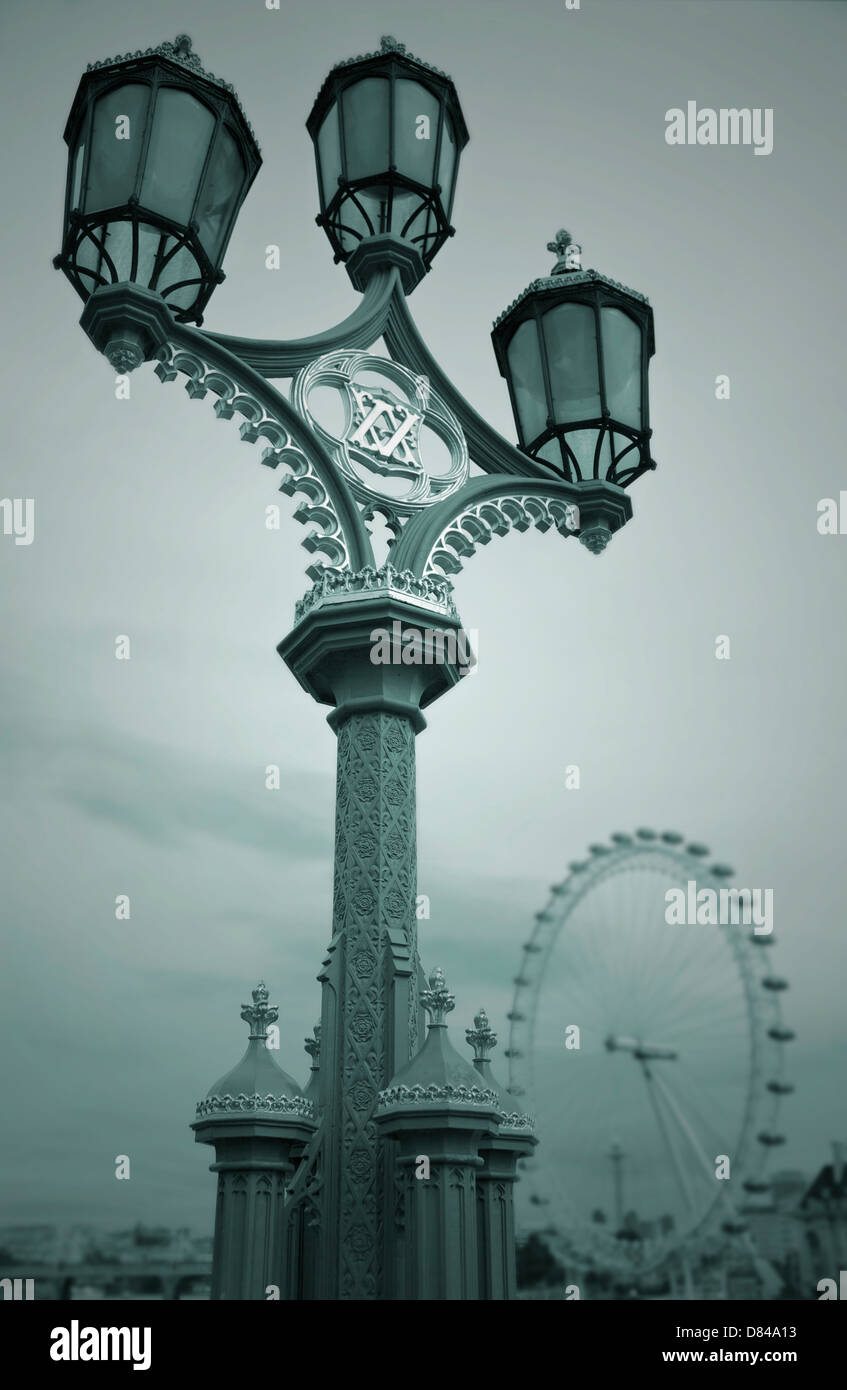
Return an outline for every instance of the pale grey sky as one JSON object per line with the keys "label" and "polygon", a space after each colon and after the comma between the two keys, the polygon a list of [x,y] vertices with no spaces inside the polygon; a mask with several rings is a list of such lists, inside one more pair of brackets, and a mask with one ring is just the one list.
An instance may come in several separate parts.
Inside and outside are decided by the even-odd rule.
{"label": "pale grey sky", "polygon": [[[318,227],[313,155],[303,123],[329,67],[392,34],[455,78],[470,132],[454,214],[456,233],[411,301],[424,336],[466,397],[513,439],[508,398],[488,340],[492,319],[553,260],[544,245],[563,224],[584,244],[584,262],[649,295],[656,317],[657,354],[651,371],[655,472],[633,486],[634,519],[599,559],[553,535],[513,535],[480,551],[455,583],[461,615],[479,634],[479,674],[434,708],[418,745],[420,891],[431,896],[432,920],[420,924],[425,966],[443,965],[457,998],[453,1042],[484,1003],[505,1047],[512,974],[546,889],[591,842],[643,824],[682,830],[734,865],[741,883],[773,888],[777,968],[792,981],[785,1012],[797,1032],[782,1162],[813,1169],[847,1123],[844,1106],[844,599],[847,539],[816,534],[816,502],[847,486],[843,452],[843,5],[739,0],[587,0],[572,13],[558,0],[346,4],[321,0],[268,12],[262,1],[50,0],[4,5],[3,275],[6,331],[2,496],[36,498],[35,543],[25,548],[0,535],[3,695],[3,1103],[13,1120],[2,1141],[2,1219],[151,1220],[210,1227],[215,1183],[188,1128],[196,1101],[246,1045],[238,1008],[261,974],[281,1008],[282,1066],[305,1078],[302,1041],[320,1012],[316,976],[329,935],[335,737],[274,652],[307,585],[300,527],[263,528],[276,482],[230,424],[145,367],[133,376],[130,401],[115,400],[113,375],[77,326],[82,304],[49,262],[60,246],[67,112],[85,64],[189,32],[205,65],[235,84],[261,144],[265,163],[243,208],[204,326],[230,334],[289,337],[318,331],[349,313],[357,298]],[[666,145],[664,111],[687,104],[773,108],[774,152]],[[115,1154],[132,1155],[132,1182],[114,1181]],[[131,922],[114,921],[114,896],[131,894]],[[132,661],[114,661],[116,634],[132,636]],[[265,764],[281,765],[281,791],[264,790]],[[732,660],[715,661],[716,634],[732,638]],[[580,764],[582,789],[565,791],[566,764]],[[282,270],[265,270],[267,244],[281,244]],[[716,374],[731,375],[731,400],[715,400]]]}

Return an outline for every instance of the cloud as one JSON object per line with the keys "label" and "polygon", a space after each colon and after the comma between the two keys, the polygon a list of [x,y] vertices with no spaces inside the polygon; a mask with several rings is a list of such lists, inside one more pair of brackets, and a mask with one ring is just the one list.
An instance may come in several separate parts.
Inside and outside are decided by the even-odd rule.
{"label": "cloud", "polygon": [[18,699],[8,699],[3,691],[3,712],[0,716],[0,761],[8,796],[17,802],[38,792],[38,783],[49,776],[51,797],[73,805],[89,818],[106,822],[152,845],[174,847],[184,844],[191,835],[200,835],[290,860],[325,860],[331,847],[333,788],[328,777],[303,772],[285,773],[280,791],[268,791],[264,784],[264,768],[203,759],[161,743],[94,726],[37,717]]}

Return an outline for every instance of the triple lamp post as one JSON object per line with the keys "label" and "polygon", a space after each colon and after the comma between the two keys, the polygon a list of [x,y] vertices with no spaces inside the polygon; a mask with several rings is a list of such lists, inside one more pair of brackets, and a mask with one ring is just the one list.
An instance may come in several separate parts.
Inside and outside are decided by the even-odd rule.
{"label": "triple lamp post", "polygon": [[[534,280],[496,321],[491,338],[513,407],[519,447],[509,444],[465,401],[422,341],[407,302],[449,237],[461,154],[470,137],[451,78],[384,37],[378,52],[338,64],[324,81],[306,125],[315,150],[321,225],[362,300],[349,318],[310,339],[271,341],[227,336],[200,328],[242,203],[262,163],[258,143],[232,86],[204,70],[185,34],[174,42],[90,65],[80,82],[65,131],[69,157],[62,250],[56,261],[84,302],[81,327],[118,373],[152,362],[163,383],[181,376],[192,399],[212,397],[218,418],[241,417],[241,439],[266,443],[261,462],[281,473],[280,491],[300,498],[294,517],[305,525],[311,587],[296,606],[294,627],[277,649],[295,678],[329,713],[338,748],[333,920],[322,970],[321,1023],[307,1045],[313,1068],[305,1091],[277,1065],[267,1032],[278,1016],[262,983],[241,1013],[251,1029],[246,1055],[196,1107],[195,1139],[215,1146],[217,1187],[213,1299],[507,1299],[515,1297],[514,1183],[517,1163],[536,1143],[521,1101],[494,1081],[488,1055],[496,1039],[482,1010],[468,1034],[473,1066],[450,1045],[445,1018],[454,1005],[441,971],[422,972],[416,936],[415,737],[425,726],[424,709],[457,684],[469,668],[451,580],[479,545],[512,530],[556,528],[597,555],[632,514],[628,485],[651,467],[647,372],[654,346],[652,310],[643,296],[582,265],[579,250],[563,230],[547,248],[558,257],[549,276]],[[374,633],[399,633],[398,657],[375,661]],[[387,555],[377,555],[372,532],[379,517],[392,535]],[[323,408],[327,388],[341,404],[334,415]],[[294,378],[290,399],[270,383]],[[367,351],[382,338],[388,359]]]}

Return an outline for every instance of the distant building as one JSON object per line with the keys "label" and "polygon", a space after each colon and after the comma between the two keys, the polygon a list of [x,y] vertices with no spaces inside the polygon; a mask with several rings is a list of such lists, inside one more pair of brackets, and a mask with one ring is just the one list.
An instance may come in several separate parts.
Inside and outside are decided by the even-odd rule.
{"label": "distant building", "polygon": [[8,1254],[14,1263],[19,1265],[34,1266],[50,1263],[58,1257],[59,1236],[56,1226],[49,1224],[17,1224],[0,1227],[0,1249]]}
{"label": "distant building", "polygon": [[798,1212],[805,1225],[806,1249],[811,1266],[811,1283],[816,1288],[818,1281],[824,1278],[838,1278],[840,1269],[847,1269],[847,1142],[833,1142],[833,1161],[822,1167],[799,1203]]}
{"label": "distant building", "polygon": [[773,1173],[769,1181],[772,1200],[780,1210],[795,1209],[809,1187],[809,1177],[801,1170],[780,1170]]}
{"label": "distant building", "polygon": [[726,1291],[725,1296],[730,1300],[756,1301],[762,1298],[762,1283],[751,1260],[731,1265],[726,1272]]}
{"label": "distant building", "polygon": [[769,1192],[766,1200],[752,1203],[743,1209],[742,1213],[759,1255],[772,1266],[787,1293],[800,1293],[809,1288],[811,1271],[806,1240],[806,1226],[799,1212],[799,1204],[809,1185],[808,1176],[799,1170],[781,1170],[774,1173],[769,1180]]}

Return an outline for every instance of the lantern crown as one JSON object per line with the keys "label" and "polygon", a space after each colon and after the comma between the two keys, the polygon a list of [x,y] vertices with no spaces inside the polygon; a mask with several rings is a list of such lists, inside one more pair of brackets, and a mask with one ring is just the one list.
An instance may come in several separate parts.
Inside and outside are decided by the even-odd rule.
{"label": "lantern crown", "polygon": [[[144,64],[145,60],[161,59],[230,95],[248,133],[259,151],[258,142],[234,86],[229,82],[206,69],[197,53],[193,51],[192,40],[188,34],[178,34],[173,42],[166,40],[155,46],[87,64],[83,83],[89,73],[101,73],[107,70],[127,71],[134,64]],[[74,114],[72,109],[65,131],[66,142],[71,128]]]}

